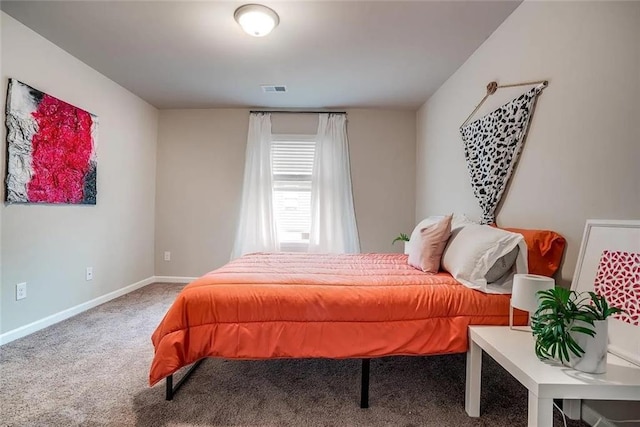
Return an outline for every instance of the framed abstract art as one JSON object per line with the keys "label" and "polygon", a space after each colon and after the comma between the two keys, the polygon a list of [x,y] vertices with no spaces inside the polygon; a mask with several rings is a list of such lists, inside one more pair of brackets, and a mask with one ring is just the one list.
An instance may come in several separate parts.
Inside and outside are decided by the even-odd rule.
{"label": "framed abstract art", "polygon": [[571,288],[579,292],[593,291],[606,297],[609,304],[622,308],[626,312],[609,318],[609,351],[633,363],[640,365],[640,220],[621,221],[617,220],[588,220],[584,232],[577,265]]}
{"label": "framed abstract art", "polygon": [[15,79],[9,79],[6,110],[7,148],[6,203],[96,204],[96,182],[97,166],[96,147],[97,117],[90,113],[31,87]]}

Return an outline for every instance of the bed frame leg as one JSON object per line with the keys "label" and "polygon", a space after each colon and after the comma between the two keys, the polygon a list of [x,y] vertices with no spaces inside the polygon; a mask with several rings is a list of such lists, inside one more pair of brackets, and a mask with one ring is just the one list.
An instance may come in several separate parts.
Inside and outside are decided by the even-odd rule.
{"label": "bed frame leg", "polygon": [[[201,359],[193,364],[180,380],[173,387],[173,375],[170,375],[165,378],[166,386],[166,400],[171,401],[179,389],[200,365],[205,359]],[[370,363],[370,359],[362,359],[361,393],[361,397],[360,408],[369,408],[369,383]]]}
{"label": "bed frame leg", "polygon": [[173,386],[173,375],[170,375],[165,378],[166,392],[166,400],[170,402],[173,398],[174,393]]}
{"label": "bed frame leg", "polygon": [[183,376],[176,384],[174,388],[173,383],[173,375],[167,376],[165,380],[166,382],[166,400],[171,401],[179,389],[184,383],[193,373],[200,365],[205,359],[200,359],[192,365],[189,369]]}
{"label": "bed frame leg", "polygon": [[370,363],[370,359],[362,359],[362,365],[361,388],[361,399],[360,408],[369,408],[369,379]]}

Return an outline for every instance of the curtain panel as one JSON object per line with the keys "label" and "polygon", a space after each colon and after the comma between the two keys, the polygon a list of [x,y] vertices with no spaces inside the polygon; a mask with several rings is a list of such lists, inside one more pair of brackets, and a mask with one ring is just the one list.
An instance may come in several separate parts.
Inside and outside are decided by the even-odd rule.
{"label": "curtain panel", "polygon": [[320,114],[316,145],[316,153],[312,175],[311,206],[311,225],[309,251],[325,253],[360,253],[360,248],[353,201],[346,123],[346,114]]}
{"label": "curtain panel", "polygon": [[251,113],[249,119],[249,126],[246,153],[242,199],[238,226],[231,258],[235,259],[245,254],[255,252],[276,252],[280,250],[275,224],[273,210],[273,196],[271,150],[271,115],[267,113]]}

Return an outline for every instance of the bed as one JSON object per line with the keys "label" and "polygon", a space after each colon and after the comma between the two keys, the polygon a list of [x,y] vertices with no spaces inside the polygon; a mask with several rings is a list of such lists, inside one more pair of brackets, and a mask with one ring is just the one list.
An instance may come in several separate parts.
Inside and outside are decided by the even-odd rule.
{"label": "bed", "polygon": [[[406,254],[364,254],[340,255],[293,253],[256,253],[241,257],[187,285],[181,292],[151,337],[156,351],[148,378],[152,386],[167,377],[167,399],[171,399],[181,383],[173,387],[173,374],[181,368],[210,357],[238,359],[309,358],[361,358],[365,364],[368,385],[368,360],[375,357],[405,355],[430,355],[466,352],[468,345],[467,326],[472,325],[508,325],[509,295],[486,294],[463,286],[447,273],[427,274],[408,265]],[[526,324],[526,313],[516,311],[515,324]],[[363,362],[363,395],[360,406],[365,407],[365,367]]]}

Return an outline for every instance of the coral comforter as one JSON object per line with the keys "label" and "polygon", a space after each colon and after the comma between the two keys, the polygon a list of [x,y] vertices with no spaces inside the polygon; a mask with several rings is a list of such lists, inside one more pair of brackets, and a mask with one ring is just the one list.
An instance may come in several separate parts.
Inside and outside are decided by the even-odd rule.
{"label": "coral comforter", "polygon": [[[154,384],[183,367],[205,357],[216,357],[240,359],[297,358],[364,358],[393,355],[424,355],[463,352],[467,350],[467,325],[508,325],[509,295],[491,295],[472,290],[458,283],[447,273],[429,275],[407,265],[406,255],[390,254],[329,255],[325,254],[280,253],[276,254],[259,253],[244,256],[196,280],[183,289],[152,336],[155,352],[150,372],[150,385]],[[526,314],[518,311],[515,322],[519,324],[526,322]]]}

